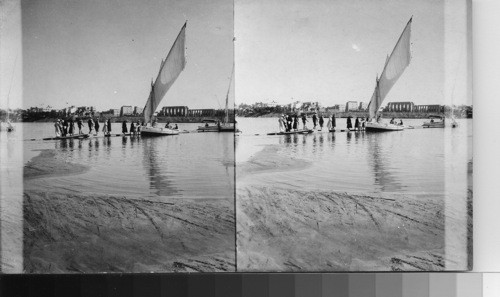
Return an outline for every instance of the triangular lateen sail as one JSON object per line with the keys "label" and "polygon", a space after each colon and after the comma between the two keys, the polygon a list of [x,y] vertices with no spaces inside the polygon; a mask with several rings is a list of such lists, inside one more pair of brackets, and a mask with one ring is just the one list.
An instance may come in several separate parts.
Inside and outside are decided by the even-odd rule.
{"label": "triangular lateen sail", "polygon": [[151,119],[156,109],[167,92],[185,67],[186,63],[185,50],[185,36],[186,22],[181,29],[164,62],[162,62],[159,73],[153,85],[147,102],[144,108],[144,118],[146,123],[151,121]]}
{"label": "triangular lateen sail", "polygon": [[409,64],[411,59],[410,43],[412,18],[411,18],[400,36],[391,54],[386,61],[382,74],[377,80],[375,89],[368,107],[370,118],[375,118],[377,112],[386,96]]}
{"label": "triangular lateen sail", "polygon": [[230,80],[228,90],[226,95],[225,110],[225,114],[224,123],[229,123],[229,112],[228,108],[229,98],[229,94],[233,77],[234,73],[234,62],[233,65]]}

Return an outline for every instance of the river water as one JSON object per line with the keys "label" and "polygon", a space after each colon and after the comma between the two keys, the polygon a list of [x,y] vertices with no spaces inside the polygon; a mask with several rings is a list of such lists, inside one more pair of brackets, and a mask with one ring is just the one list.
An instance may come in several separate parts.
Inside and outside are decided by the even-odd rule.
{"label": "river water", "polygon": [[[268,163],[271,170],[252,177],[255,183],[266,186],[276,186],[293,190],[319,190],[366,194],[378,194],[387,193],[425,195],[447,194],[465,199],[467,192],[467,184],[470,180],[470,171],[472,159],[472,119],[458,119],[458,128],[452,128],[448,121],[445,129],[426,129],[420,128],[425,119],[403,119],[405,125],[412,125],[416,129],[407,129],[402,131],[378,133],[362,132],[343,132],[329,133],[325,127],[323,132],[318,131],[308,135],[286,135],[270,136],[265,134],[279,131],[277,118],[237,118],[238,128],[243,132],[236,137],[236,167],[248,161],[257,161],[266,148],[272,148],[280,160],[289,157],[291,163],[309,164],[298,169],[282,170],[280,164]],[[346,129],[346,119],[337,119],[337,129]]]}
{"label": "river water", "polygon": [[[243,132],[234,137],[232,133],[189,133],[172,136],[150,138],[142,137],[98,137],[80,140],[55,140],[43,141],[38,139],[55,136],[53,123],[16,123],[18,130],[3,137],[13,147],[22,142],[24,164],[45,149],[52,149],[57,152],[56,157],[67,162],[90,166],[90,170],[80,175],[49,178],[53,185],[87,193],[159,196],[182,198],[226,198],[234,196],[234,164],[242,164],[269,147],[275,148],[280,156],[308,163],[307,167],[300,170],[279,171],[279,164],[273,165],[278,169],[266,174],[261,174],[259,181],[264,185],[275,185],[296,189],[329,190],[358,193],[390,193],[433,194],[451,190],[463,195],[464,183],[471,182],[467,176],[472,158],[472,119],[458,119],[458,128],[451,128],[448,122],[446,129],[426,129],[420,128],[425,119],[404,119],[405,124],[416,128],[397,132],[378,133],[358,132],[333,132],[319,131],[305,135],[267,136],[266,133],[278,131],[278,123],[276,118],[238,118],[238,128]],[[187,123],[178,125],[180,129],[193,131],[200,124]],[[337,129],[345,129],[345,119],[337,119]],[[118,134],[121,130],[121,123],[113,123],[112,131]]]}
{"label": "river water", "polygon": [[[67,162],[89,166],[89,170],[82,174],[48,178],[43,182],[56,187],[60,187],[74,192],[148,197],[193,198],[234,198],[234,135],[230,133],[187,133],[174,136],[154,137],[101,137],[97,137],[79,140],[39,140],[48,137],[54,137],[54,123],[15,123],[20,129],[8,137],[10,142],[23,142],[24,164],[40,153],[40,150],[49,149],[55,150],[57,158]],[[199,123],[178,124],[181,130],[195,131]],[[121,123],[112,123],[112,133],[121,133]],[[89,128],[84,128],[82,132],[87,133]]]}

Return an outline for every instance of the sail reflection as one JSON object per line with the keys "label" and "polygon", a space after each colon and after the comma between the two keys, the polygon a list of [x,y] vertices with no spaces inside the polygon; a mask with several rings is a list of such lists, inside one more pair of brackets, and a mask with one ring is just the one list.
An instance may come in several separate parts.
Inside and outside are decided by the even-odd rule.
{"label": "sail reflection", "polygon": [[[373,168],[373,172],[375,180],[375,185],[379,186],[382,192],[391,192],[400,191],[403,187],[399,181],[400,180],[393,171],[387,168],[391,161],[390,156],[386,153],[384,155],[384,149],[381,145],[381,143],[387,143],[388,140],[387,137],[391,137],[391,135],[386,133],[379,133],[375,134],[371,134],[367,136],[370,155],[369,153],[368,158],[372,158],[369,162]],[[389,150],[385,149],[386,152]]]}
{"label": "sail reflection", "polygon": [[[154,192],[156,195],[163,196],[171,196],[175,194],[182,192],[175,187],[173,182],[167,176],[163,174],[162,165],[160,165],[159,159],[163,159],[161,154],[168,154],[168,151],[162,151],[158,148],[162,147],[159,143],[160,138],[147,138],[142,141],[143,145],[143,164],[146,170],[147,177],[149,180],[150,186],[150,190]],[[163,161],[163,167],[170,166]]]}

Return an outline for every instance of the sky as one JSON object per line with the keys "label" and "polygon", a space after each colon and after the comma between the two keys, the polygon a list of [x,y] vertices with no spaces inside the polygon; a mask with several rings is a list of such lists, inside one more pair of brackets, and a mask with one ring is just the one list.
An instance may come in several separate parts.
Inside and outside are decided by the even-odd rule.
{"label": "sky", "polygon": [[412,29],[412,59],[409,66],[386,98],[384,103],[395,101],[412,101],[416,104],[472,104],[466,89],[467,73],[467,52],[465,38],[465,10],[461,10],[466,1],[458,0],[289,0],[257,0],[253,1],[235,0],[236,104],[274,101],[285,104],[295,101],[320,101],[325,107],[350,101],[369,102],[374,89],[376,76],[382,72],[386,57],[392,50],[409,19],[413,16]]}
{"label": "sky", "polygon": [[[224,108],[233,65],[233,0],[194,0],[184,1],[162,0],[31,0],[21,2],[22,20],[23,95],[22,107],[38,106],[60,108],[71,106],[94,106],[99,110],[118,108],[123,105],[144,106],[149,95],[151,80],[156,78],[162,58],[166,56],[185,21],[188,20],[186,32],[187,62],[186,67],[162,101],[160,107],[167,105],[174,106],[179,105],[191,108]],[[230,102],[234,102],[234,86],[231,87]]]}
{"label": "sky", "polygon": [[148,95],[151,81],[158,73],[160,62],[166,55],[183,24],[187,19],[187,65],[160,105],[186,105],[192,108],[223,108],[233,63],[237,69],[230,90],[230,102],[245,103],[275,100],[282,104],[297,100],[318,101],[327,106],[344,103],[349,100],[368,102],[373,92],[376,75],[382,72],[386,56],[390,53],[409,18],[413,15],[412,36],[412,61],[383,103],[409,100],[419,104],[472,104],[470,62],[471,48],[467,46],[465,0],[234,0],[166,0],[85,0],[34,0],[28,1],[2,0],[0,14],[2,23],[0,49],[0,106],[12,108],[49,105],[55,108],[71,106],[94,106],[101,110],[127,105],[144,106]]}

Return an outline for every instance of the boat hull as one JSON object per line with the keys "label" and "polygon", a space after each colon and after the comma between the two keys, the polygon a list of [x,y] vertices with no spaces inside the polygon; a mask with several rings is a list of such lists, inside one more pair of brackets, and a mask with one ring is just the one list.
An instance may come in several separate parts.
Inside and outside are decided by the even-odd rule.
{"label": "boat hull", "polygon": [[440,122],[438,123],[434,122],[434,123],[429,122],[425,122],[422,126],[424,128],[444,128],[445,126],[444,122]]}
{"label": "boat hull", "polygon": [[199,126],[197,130],[199,132],[237,132],[235,129],[235,127],[231,125],[219,125],[221,126],[215,125],[210,125],[208,126]]}
{"label": "boat hull", "polygon": [[233,126],[220,126],[219,128],[219,132],[235,132],[235,127]]}
{"label": "boat hull", "polygon": [[267,135],[284,135],[301,134],[307,134],[315,132],[312,130],[299,130],[299,131],[281,132],[277,132],[267,133]]}
{"label": "boat hull", "polygon": [[141,136],[161,136],[176,135],[180,134],[178,130],[166,128],[156,127],[143,126],[142,128],[141,126]]}
{"label": "boat hull", "polygon": [[219,132],[219,128],[216,126],[199,126],[197,130],[199,132]]}
{"label": "boat hull", "polygon": [[42,140],[58,140],[75,139],[85,139],[90,137],[90,135],[88,134],[77,134],[79,135],[65,136],[59,136],[47,138],[43,138]]}
{"label": "boat hull", "polygon": [[405,128],[402,126],[400,126],[392,124],[373,122],[367,122],[365,126],[365,131],[370,132],[384,132],[397,131],[401,131]]}

